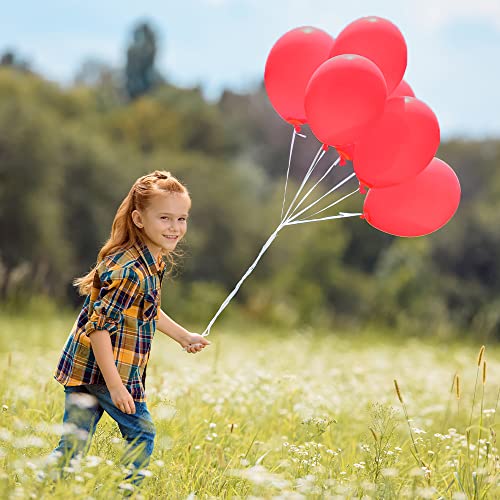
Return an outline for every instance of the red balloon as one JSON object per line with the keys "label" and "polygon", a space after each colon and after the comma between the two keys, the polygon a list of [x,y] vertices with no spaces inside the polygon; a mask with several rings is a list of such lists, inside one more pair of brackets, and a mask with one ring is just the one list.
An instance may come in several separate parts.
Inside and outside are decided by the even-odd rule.
{"label": "red balloon", "polygon": [[404,80],[403,79],[390,95],[389,98],[400,96],[404,96],[415,97],[415,96],[414,92],[409,84]]}
{"label": "red balloon", "polygon": [[382,73],[376,65],[365,57],[353,54],[348,54],[331,58],[322,64],[313,74],[306,89],[305,106],[307,120],[313,132],[319,140],[325,144],[339,148],[354,143],[382,115],[387,95],[386,84]]}
{"label": "red balloon", "polygon": [[405,40],[400,30],[391,21],[375,16],[371,16],[358,19],[351,23],[339,34],[331,51],[330,58],[342,54],[359,54],[372,60],[381,70],[384,75],[389,93],[393,91],[402,79],[407,65],[407,48]]}
{"label": "red balloon", "polygon": [[398,184],[416,175],[425,169],[436,153],[440,142],[440,128],[435,114],[424,102],[412,97],[396,97],[387,100],[382,117],[375,124],[360,140],[355,146],[353,163],[356,174],[361,183],[369,187],[385,187]]}
{"label": "red balloon", "polygon": [[270,52],[266,62],[264,77],[265,87],[271,103],[278,114],[286,121],[295,125],[306,123],[306,114],[304,108],[304,97],[306,87],[313,72],[328,58],[334,39],[326,32],[316,28],[307,26],[294,29],[286,33],[275,43]]}
{"label": "red balloon", "polygon": [[461,192],[459,180],[451,167],[443,161],[435,157],[419,175],[403,183],[391,187],[370,189],[365,199],[364,206],[364,218],[374,227],[382,231],[396,236],[411,237],[421,236],[434,232],[446,224],[455,213],[459,205]]}

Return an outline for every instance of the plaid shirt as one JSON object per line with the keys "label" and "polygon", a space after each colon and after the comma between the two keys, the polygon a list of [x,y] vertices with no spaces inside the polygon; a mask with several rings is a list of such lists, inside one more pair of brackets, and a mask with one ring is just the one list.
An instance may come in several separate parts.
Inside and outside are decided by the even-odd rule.
{"label": "plaid shirt", "polygon": [[87,297],[67,339],[54,374],[56,380],[66,386],[76,386],[86,384],[104,384],[105,381],[96,361],[89,337],[90,333],[96,330],[105,330],[109,332],[116,366],[123,382],[135,401],[146,401],[145,388],[146,369],[157,320],[159,319],[161,298],[161,284],[165,268],[164,258],[158,264],[145,243],[139,242],[129,248],[105,257],[98,265],[90,293]]}

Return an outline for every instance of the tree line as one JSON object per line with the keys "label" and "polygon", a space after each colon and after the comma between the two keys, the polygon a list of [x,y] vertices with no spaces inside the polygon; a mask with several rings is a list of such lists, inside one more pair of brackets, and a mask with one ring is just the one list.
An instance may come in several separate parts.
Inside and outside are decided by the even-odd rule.
{"label": "tree line", "polygon": [[[148,23],[139,23],[133,31],[124,68],[113,68],[97,60],[85,61],[70,87],[63,88],[31,70],[28,62],[7,51],[0,60],[0,301],[17,303],[34,294],[45,294],[59,303],[74,307],[82,303],[70,281],[89,270],[108,235],[116,209],[136,178],[155,169],[169,170],[188,186],[193,202],[188,232],[183,247],[185,254],[172,278],[164,287],[164,308],[178,319],[206,324],[255,257],[263,244],[279,222],[292,128],[283,123],[270,106],[263,85],[243,95],[226,90],[215,103],[204,98],[201,88],[178,88],[156,69],[157,35]],[[496,215],[500,206],[500,140],[465,141],[457,139],[442,143],[437,155],[456,170],[462,186],[462,202],[450,224],[429,236],[412,239],[398,238],[379,232],[358,218],[285,227],[242,288],[227,313],[291,327],[309,325],[361,327],[368,324],[399,329],[404,333],[451,335],[454,331],[500,338],[500,233]],[[290,202],[319,144],[305,126],[306,139],[296,139],[287,197]],[[359,193],[340,206],[340,210],[361,211],[363,198]],[[351,169],[346,167],[316,190],[318,196]],[[332,150],[323,162],[336,158]]]}

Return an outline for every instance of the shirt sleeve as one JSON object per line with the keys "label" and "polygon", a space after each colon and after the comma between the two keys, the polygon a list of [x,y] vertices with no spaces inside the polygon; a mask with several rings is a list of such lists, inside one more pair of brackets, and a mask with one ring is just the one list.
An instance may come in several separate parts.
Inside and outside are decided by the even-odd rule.
{"label": "shirt sleeve", "polygon": [[85,330],[86,336],[97,330],[106,330],[111,334],[115,333],[123,317],[122,312],[128,308],[133,303],[135,295],[139,290],[140,284],[140,280],[136,272],[130,268],[121,268],[103,272],[100,277],[101,281],[101,289],[98,297],[93,306],[93,310],[86,325]]}

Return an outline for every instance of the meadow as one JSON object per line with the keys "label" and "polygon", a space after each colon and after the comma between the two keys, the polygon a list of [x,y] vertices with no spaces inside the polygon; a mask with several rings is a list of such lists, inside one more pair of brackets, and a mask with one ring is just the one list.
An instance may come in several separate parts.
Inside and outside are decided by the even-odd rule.
{"label": "meadow", "polygon": [[101,419],[87,456],[72,461],[58,480],[44,458],[56,446],[60,436],[64,402],[63,387],[52,378],[52,372],[75,315],[55,310],[45,314],[0,312],[1,423],[0,428],[0,497],[13,499],[120,498],[124,491],[139,499],[182,498],[367,499],[371,498],[488,499],[500,498],[500,462],[496,437],[500,368],[500,347],[470,340],[438,342],[428,338],[406,337],[405,332],[345,331],[320,331],[304,328],[285,332],[233,321],[211,329],[211,345],[198,354],[188,354],[161,332],[156,333],[147,374],[148,405],[157,429],[155,447],[143,486],[138,492],[122,481],[124,470],[118,460],[125,447],[117,426],[106,414]]}

